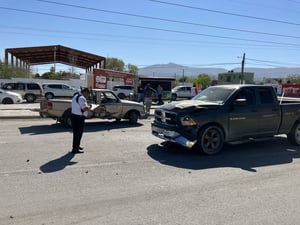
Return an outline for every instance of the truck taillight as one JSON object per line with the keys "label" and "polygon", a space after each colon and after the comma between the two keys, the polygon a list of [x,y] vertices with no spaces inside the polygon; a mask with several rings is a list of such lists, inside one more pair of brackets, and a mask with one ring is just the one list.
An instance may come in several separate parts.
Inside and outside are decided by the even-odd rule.
{"label": "truck taillight", "polygon": [[47,104],[47,108],[51,110],[53,107],[53,106],[52,102],[48,102]]}

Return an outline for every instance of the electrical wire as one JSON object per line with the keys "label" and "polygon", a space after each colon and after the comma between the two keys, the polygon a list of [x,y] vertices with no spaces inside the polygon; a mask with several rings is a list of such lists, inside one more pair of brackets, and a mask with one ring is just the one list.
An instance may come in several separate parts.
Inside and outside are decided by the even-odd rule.
{"label": "electrical wire", "polygon": [[99,20],[82,18],[78,17],[62,15],[50,13],[40,12],[29,10],[18,9],[6,7],[0,7],[0,9],[22,12],[27,13],[36,14],[54,17],[69,19],[76,20],[92,22],[108,24],[113,25],[129,27],[134,28],[145,29],[159,31],[173,33],[192,35],[209,37],[214,38],[225,39],[229,39],[239,41],[243,41],[260,43],[273,44],[283,45],[290,46],[299,47],[300,45],[296,44],[283,42],[267,41],[257,40],[253,39],[241,38],[227,36],[215,35],[201,33],[182,31],[167,29],[151,27],[137,25],[133,25],[121,23],[112,22]]}
{"label": "electrical wire", "polygon": [[156,17],[141,15],[129,13],[107,10],[96,8],[87,7],[78,5],[62,3],[54,1],[44,0],[35,0],[35,1],[52,4],[76,8],[89,10],[114,14],[129,16],[133,17],[144,18],[154,20],[169,22],[182,24],[198,26],[207,27],[217,29],[233,31],[247,33],[263,35],[281,37],[285,37],[289,38],[300,39],[300,37],[291,35],[279,34],[249,30],[233,28],[228,27],[211,25],[205,24],[196,23],[192,22],[182,21],[170,19]]}

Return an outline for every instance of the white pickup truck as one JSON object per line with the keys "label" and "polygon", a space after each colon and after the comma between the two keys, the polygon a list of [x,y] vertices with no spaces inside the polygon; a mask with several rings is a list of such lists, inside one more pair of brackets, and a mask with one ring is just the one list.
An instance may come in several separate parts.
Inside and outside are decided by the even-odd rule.
{"label": "white pickup truck", "polygon": [[[132,101],[119,99],[111,90],[103,89],[92,89],[90,98],[88,101],[92,106],[91,110],[88,111],[88,118],[114,119],[118,121],[122,119],[127,119],[131,124],[137,123],[138,119],[146,118],[145,110],[142,104]],[[46,99],[40,102],[40,113],[41,117],[49,117],[55,119],[60,122],[66,127],[72,127],[71,118],[71,100],[53,99]]]}

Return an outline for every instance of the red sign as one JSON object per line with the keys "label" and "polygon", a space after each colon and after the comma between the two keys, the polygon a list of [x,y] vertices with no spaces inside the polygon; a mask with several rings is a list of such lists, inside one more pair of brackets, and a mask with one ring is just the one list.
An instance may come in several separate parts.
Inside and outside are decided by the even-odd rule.
{"label": "red sign", "polygon": [[125,86],[126,85],[134,85],[134,75],[129,73],[117,71],[102,69],[93,69],[94,81],[94,88],[105,89],[107,88],[107,82],[108,78],[123,78]]}
{"label": "red sign", "polygon": [[281,84],[281,94],[285,93],[284,94],[284,96],[287,97],[300,97],[300,84],[287,83],[285,84]]}

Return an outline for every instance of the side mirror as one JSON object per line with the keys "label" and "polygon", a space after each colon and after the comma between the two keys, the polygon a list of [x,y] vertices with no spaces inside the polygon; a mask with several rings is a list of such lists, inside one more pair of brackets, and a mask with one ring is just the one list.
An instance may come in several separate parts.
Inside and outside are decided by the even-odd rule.
{"label": "side mirror", "polygon": [[247,99],[236,99],[233,103],[234,106],[238,106],[239,107],[248,105]]}

